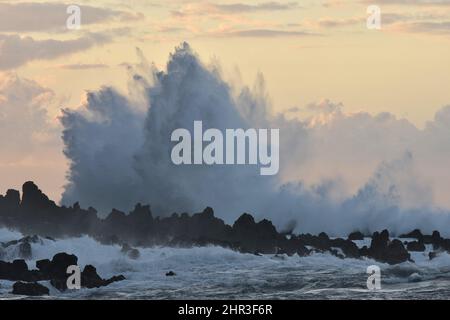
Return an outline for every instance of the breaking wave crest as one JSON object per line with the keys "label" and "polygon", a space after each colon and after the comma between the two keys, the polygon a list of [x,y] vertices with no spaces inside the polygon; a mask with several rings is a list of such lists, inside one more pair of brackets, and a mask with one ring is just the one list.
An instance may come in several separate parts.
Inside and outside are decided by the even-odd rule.
{"label": "breaking wave crest", "polygon": [[[136,202],[150,203],[153,213],[167,216],[175,212],[197,212],[208,206],[213,207],[217,215],[230,224],[243,212],[249,212],[259,218],[270,218],[279,229],[293,229],[297,232],[318,233],[324,231],[332,235],[345,235],[352,231],[372,232],[386,228],[396,235],[419,227],[425,233],[450,225],[450,212],[436,200],[441,191],[449,189],[446,167],[450,160],[450,106],[441,110],[425,129],[421,130],[405,120],[400,120],[387,113],[374,116],[363,113],[349,115],[342,112],[342,106],[326,101],[307,107],[313,114],[310,118],[302,120],[274,113],[268,101],[263,79],[259,77],[253,90],[247,87],[239,88],[225,81],[218,66],[206,66],[185,42],[172,53],[165,71],[161,71],[144,63],[132,70],[132,96],[124,96],[111,87],[89,93],[87,102],[80,110],[65,110],[62,118],[65,154],[70,161],[67,184],[61,203],[70,205],[77,201],[83,206],[93,206],[106,215],[113,207],[127,212]],[[260,176],[257,166],[174,166],[170,159],[170,133],[177,128],[192,129],[194,120],[202,120],[205,128],[280,128],[280,172],[277,177]]]}

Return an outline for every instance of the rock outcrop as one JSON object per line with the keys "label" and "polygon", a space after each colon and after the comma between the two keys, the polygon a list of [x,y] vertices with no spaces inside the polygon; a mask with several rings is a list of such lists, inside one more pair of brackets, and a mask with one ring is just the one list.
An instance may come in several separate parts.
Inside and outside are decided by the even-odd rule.
{"label": "rock outcrop", "polygon": [[112,276],[114,277],[107,279],[103,279],[99,276],[95,267],[91,265],[86,265],[84,269],[81,274],[81,285],[82,287],[91,288],[97,288],[105,286],[107,286],[111,283],[121,281],[126,279],[123,275],[116,276]]}
{"label": "rock outcrop", "polygon": [[[29,270],[28,266],[24,260],[16,260],[9,262],[0,261],[0,279],[12,281],[20,281],[16,293],[23,289],[28,289],[32,290],[35,283],[39,281],[50,281],[51,285],[61,291],[67,290],[67,280],[70,275],[66,273],[69,266],[77,265],[79,259],[74,255],[68,254],[63,252],[55,255],[52,260],[46,259],[37,261],[36,266],[37,270]],[[114,282],[126,279],[121,275],[106,279],[101,278],[98,274],[95,267],[91,265],[87,265],[81,273],[81,286],[87,288],[96,288],[109,285]],[[29,283],[25,286],[23,282]]]}
{"label": "rock outcrop", "polygon": [[407,243],[407,250],[410,251],[417,252],[421,252],[425,251],[426,248],[423,242],[419,241],[412,241]]}
{"label": "rock outcrop", "polygon": [[353,240],[351,241],[358,240],[364,240],[364,236],[361,232],[357,231],[353,232],[348,235],[348,240]]}
{"label": "rock outcrop", "polygon": [[371,245],[367,251],[367,256],[379,261],[391,264],[395,264],[404,262],[410,260],[410,255],[406,249],[401,241],[397,239],[390,241],[389,238],[389,233],[387,230],[383,230],[381,233],[375,232],[372,237]]}
{"label": "rock outcrop", "polygon": [[[313,252],[328,252],[342,258],[354,258],[367,257],[391,264],[401,263],[411,259],[408,251],[423,251],[425,245],[430,244],[436,252],[444,250],[450,251],[450,239],[443,239],[439,232],[435,231],[430,235],[424,235],[419,229],[401,236],[418,240],[408,242],[404,245],[400,240],[389,240],[389,232],[385,230],[373,233],[370,247],[358,248],[354,241],[364,239],[364,235],[357,231],[350,234],[347,239],[331,238],[324,232],[317,235],[305,234],[279,233],[270,220],[255,221],[252,215],[244,213],[231,226],[215,216],[212,208],[208,207],[201,212],[190,215],[186,213],[179,214],[175,213],[167,217],[153,217],[149,206],[139,204],[128,214],[115,209],[104,219],[99,218],[94,208],[83,209],[77,202],[72,207],[58,206],[52,201],[32,182],[26,182],[22,189],[22,199],[18,191],[8,190],[5,196],[0,196],[0,224],[27,234],[35,234],[41,237],[60,237],[88,235],[105,244],[117,244],[122,246],[122,252],[132,259],[138,259],[140,254],[136,247],[147,247],[157,245],[189,247],[193,246],[216,245],[234,249],[244,253],[261,254],[281,254],[305,256]],[[77,264],[73,257],[55,256],[55,261],[43,260],[38,262],[38,270],[26,271],[22,262],[16,261],[17,270],[26,274],[28,281],[41,277],[54,280],[57,286],[64,288],[65,284],[59,285],[66,276],[64,272],[68,264]],[[32,256],[33,238],[27,237],[12,245],[20,246],[21,258],[28,259]],[[0,275],[12,273],[11,263],[4,263],[0,264]],[[93,274],[92,270],[88,268],[85,275],[91,275],[87,279],[93,279],[90,284],[101,283]]]}
{"label": "rock outcrop", "polygon": [[49,289],[46,287],[38,283],[34,282],[30,283],[22,282],[15,282],[13,286],[12,294],[20,295],[33,296],[40,296],[49,295]]}

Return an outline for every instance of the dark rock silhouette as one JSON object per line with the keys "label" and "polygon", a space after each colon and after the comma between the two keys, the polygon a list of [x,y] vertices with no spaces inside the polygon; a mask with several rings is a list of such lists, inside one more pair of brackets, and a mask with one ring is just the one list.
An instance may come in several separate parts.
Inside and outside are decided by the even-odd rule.
{"label": "dark rock silhouette", "polygon": [[3,204],[4,207],[9,208],[16,208],[19,206],[20,202],[20,192],[16,190],[9,189],[4,197],[0,195],[0,204]]}
{"label": "dark rock silhouette", "polygon": [[420,241],[411,241],[413,242],[408,242],[407,246],[407,250],[409,251],[413,251],[422,252],[426,250],[424,243]]}
{"label": "dark rock silhouette", "polygon": [[36,261],[36,268],[44,274],[51,274],[51,273],[53,266],[52,262],[48,259],[43,259],[45,260],[40,260]]}
{"label": "dark rock silhouette", "polygon": [[47,197],[33,182],[29,181],[24,184],[22,188],[23,188],[23,194],[21,204],[24,208],[25,207],[36,209],[48,210],[56,207],[56,204]]}
{"label": "dark rock silhouette", "polygon": [[[301,257],[309,255],[311,252],[310,250],[306,248],[305,243],[301,238],[301,236],[291,235],[289,239],[284,238],[280,242],[280,246],[277,251],[278,254],[286,254],[289,256],[296,254]],[[260,255],[260,253],[256,252],[254,253]]]}
{"label": "dark rock silhouette", "polygon": [[167,277],[176,276],[176,273],[172,271],[170,271],[165,274]]}
{"label": "dark rock silhouette", "polygon": [[370,254],[369,248],[367,246],[363,246],[363,247],[359,249],[360,256],[365,257],[369,257],[369,252]]}
{"label": "dark rock silhouette", "polygon": [[416,229],[411,232],[406,234],[401,235],[400,238],[413,238],[417,239],[418,244],[411,244],[411,251],[418,251],[415,249],[420,249],[419,251],[423,251],[424,245],[432,245],[434,250],[444,250],[450,252],[450,239],[445,239],[441,237],[439,231],[433,231],[431,235],[425,235],[418,229]]}
{"label": "dark rock silhouette", "polygon": [[389,239],[389,233],[387,230],[383,230],[381,233],[375,232],[372,237],[371,245],[368,249],[367,255],[370,257],[382,262],[385,262],[391,264],[395,264],[403,262],[410,260],[410,255],[400,240],[395,239],[391,241]]}
{"label": "dark rock silhouette", "polygon": [[[299,239],[301,239],[305,245],[313,247],[320,252],[328,251],[335,255],[339,257],[343,257],[360,258],[360,253],[357,245],[350,240],[346,240],[341,238],[332,239],[331,240],[327,234],[323,232],[316,236],[309,234],[304,234],[299,236]],[[337,249],[340,249],[345,256],[342,256]]]}
{"label": "dark rock silhouette", "polygon": [[12,281],[25,281],[30,282],[42,280],[38,271],[30,271],[25,261],[26,260],[18,259],[12,262],[8,262],[0,261],[0,279]]}
{"label": "dark rock silhouette", "polygon": [[361,232],[357,231],[355,232],[353,232],[348,235],[348,240],[364,240],[364,236]]}
{"label": "dark rock silhouette", "polygon": [[15,284],[14,282],[12,294],[21,295],[34,296],[38,296],[49,295],[49,289],[46,287],[38,283],[34,282],[30,283],[20,282],[16,282]]}
{"label": "dark rock silhouette", "polygon": [[350,240],[345,240],[341,238],[337,238],[330,241],[331,243],[331,247],[337,248],[341,249],[345,256],[345,257],[358,258],[360,257],[360,253],[358,248],[357,245]]}
{"label": "dark rock silhouette", "polygon": [[299,239],[303,241],[305,245],[313,247],[320,251],[326,251],[330,249],[331,245],[330,240],[327,234],[322,232],[317,236],[316,236],[309,234],[305,234],[299,235]]}
{"label": "dark rock silhouette", "polygon": [[403,234],[398,237],[400,238],[414,238],[420,241],[423,241],[424,237],[422,233],[419,229],[416,229],[411,232],[406,234]]}
{"label": "dark rock silhouette", "polygon": [[[29,270],[25,261],[20,259],[9,262],[0,261],[0,279],[12,281],[18,281],[30,283],[34,283],[38,281],[50,281],[51,285],[61,291],[67,290],[67,279],[70,275],[67,272],[67,268],[73,265],[77,265],[78,259],[75,255],[71,255],[66,253],[58,253],[51,260],[47,259],[37,261],[36,266],[37,270]],[[94,288],[105,286],[117,281],[121,281],[126,278],[121,275],[113,277],[109,279],[103,279],[98,275],[95,267],[91,265],[87,265],[81,273],[81,287]],[[17,293],[21,290],[33,290],[34,287],[30,284],[28,285],[18,284]]]}
{"label": "dark rock silhouette", "polygon": [[[67,271],[68,267],[73,265],[77,265],[79,259],[75,255],[71,255],[66,253],[58,253],[52,259],[48,265],[47,262],[43,262],[44,268],[43,270],[40,270],[43,274],[45,278],[56,279],[62,279],[66,280],[68,276]],[[36,265],[38,268],[37,264]]]}
{"label": "dark rock silhouette", "polygon": [[[370,247],[358,248],[353,241],[364,239],[362,232],[352,232],[347,239],[338,238],[332,239],[324,232],[318,235],[283,233],[278,232],[272,223],[265,219],[257,222],[252,215],[245,213],[238,218],[232,226],[228,225],[214,215],[213,209],[208,207],[204,211],[190,215],[186,213],[179,214],[175,213],[168,217],[153,217],[150,206],[139,204],[128,214],[114,209],[105,219],[100,219],[95,208],[82,209],[79,202],[70,207],[56,205],[32,182],[26,182],[22,189],[22,199],[18,191],[8,190],[5,196],[0,196],[0,225],[17,230],[25,234],[32,234],[48,238],[73,237],[88,235],[105,244],[117,244],[122,246],[122,252],[132,259],[139,258],[139,252],[135,247],[147,247],[159,245],[189,247],[194,246],[217,245],[252,254],[280,254],[305,256],[314,251],[331,253],[337,256],[354,258],[367,257],[383,262],[394,264],[410,260],[409,251],[421,251],[424,245],[431,244],[435,250],[450,250],[450,239],[443,239],[436,230],[432,235],[423,235],[419,229],[401,236],[418,239],[407,244],[407,249],[400,240],[389,240],[389,232],[385,230],[373,233]],[[64,288],[65,284],[61,281],[67,277],[65,272],[68,265],[77,263],[76,258],[61,254],[54,257],[52,261],[42,260],[37,263],[38,270],[29,271],[23,263],[16,261],[13,268],[10,263],[3,262],[0,266],[0,275],[22,271],[22,277],[15,273],[14,280],[34,281],[40,277],[63,283],[60,287]],[[21,258],[28,259],[32,256],[31,245],[41,237],[20,239],[15,245],[20,245]],[[102,283],[94,274],[93,269],[87,268],[85,275],[90,286]]]}
{"label": "dark rock silhouette", "polygon": [[[238,249],[243,252],[250,252],[248,253],[258,252],[264,254],[276,253],[277,251],[278,244],[284,237],[280,235],[270,221],[266,220],[265,219],[257,223],[251,215],[245,213],[237,219],[232,228],[231,239],[238,244]],[[210,213],[212,216],[212,208]]]}
{"label": "dark rock silhouette", "polygon": [[114,282],[125,280],[125,278],[123,275],[115,276],[109,279],[103,279],[99,276],[95,267],[91,265],[86,265],[84,269],[81,274],[81,285],[82,287],[91,288],[97,288],[101,287],[106,286]]}

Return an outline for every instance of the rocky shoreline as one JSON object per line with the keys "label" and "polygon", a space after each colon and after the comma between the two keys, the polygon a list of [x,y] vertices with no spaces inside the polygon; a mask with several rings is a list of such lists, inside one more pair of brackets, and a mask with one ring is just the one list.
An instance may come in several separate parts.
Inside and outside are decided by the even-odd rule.
{"label": "rocky shoreline", "polygon": [[[412,260],[410,252],[425,251],[425,245],[432,245],[433,251],[429,253],[429,259],[433,259],[442,251],[450,252],[450,239],[443,239],[437,230],[430,235],[424,235],[419,229],[392,240],[387,229],[367,236],[358,231],[349,234],[347,238],[330,238],[325,232],[318,235],[284,233],[278,232],[272,223],[265,219],[258,222],[249,214],[244,213],[231,226],[214,216],[213,209],[208,207],[203,212],[190,215],[186,213],[176,214],[166,218],[153,217],[149,206],[138,204],[129,215],[114,209],[105,219],[98,218],[95,208],[82,209],[76,202],[72,207],[58,206],[52,201],[32,182],[26,182],[22,189],[22,196],[18,190],[8,190],[5,196],[0,196],[0,225],[31,236],[5,243],[0,243],[0,260],[4,259],[3,251],[12,246],[16,247],[21,259],[10,262],[0,261],[0,279],[14,281],[13,293],[30,295],[47,294],[48,289],[37,282],[46,280],[59,290],[64,291],[67,277],[66,270],[68,265],[77,265],[77,257],[66,253],[59,253],[52,258],[36,262],[36,270],[29,270],[25,260],[30,259],[32,255],[31,244],[43,237],[49,239],[87,235],[104,244],[117,244],[122,246],[122,253],[133,259],[139,259],[139,251],[136,247],[168,246],[185,247],[214,245],[229,248],[243,253],[262,254],[280,254],[306,256],[314,252],[327,252],[340,258],[370,258],[383,263],[396,264]],[[97,273],[95,267],[86,265],[81,275],[82,287],[91,288],[104,286],[116,281],[124,280],[124,276],[116,276],[110,279],[102,279]],[[362,240],[366,237],[371,237],[370,246],[357,247],[356,241]]]}
{"label": "rocky shoreline", "polygon": [[[16,281],[13,286],[13,294],[34,296],[49,295],[49,289],[38,282],[43,281],[49,281],[52,286],[62,292],[67,290],[67,279],[71,275],[67,273],[69,266],[78,266],[78,257],[74,255],[62,252],[53,256],[52,260],[47,259],[36,261],[36,269],[30,271],[25,260],[21,259],[17,259],[11,262],[0,261],[0,280]],[[108,279],[104,279],[99,276],[95,267],[91,265],[86,265],[80,275],[81,285],[82,288],[97,288],[109,285],[114,282],[125,280],[125,277],[121,275],[112,277]]]}

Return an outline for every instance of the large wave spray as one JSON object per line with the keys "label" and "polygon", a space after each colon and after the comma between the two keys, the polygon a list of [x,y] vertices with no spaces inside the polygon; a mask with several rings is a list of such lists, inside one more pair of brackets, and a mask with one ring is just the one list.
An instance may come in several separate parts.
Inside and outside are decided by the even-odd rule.
{"label": "large wave spray", "polygon": [[[106,213],[113,207],[127,211],[137,202],[150,203],[154,214],[168,215],[174,212],[195,212],[212,205],[217,215],[230,222],[244,212],[271,219],[280,229],[293,228],[297,231],[319,232],[324,231],[334,234],[343,234],[354,230],[371,231],[387,227],[394,232],[404,232],[416,227],[427,231],[450,224],[449,212],[437,208],[431,185],[444,186],[426,176],[438,150],[440,164],[450,159],[450,139],[446,136],[450,130],[450,108],[443,109],[424,130],[420,130],[405,120],[398,120],[390,114],[371,116],[367,114],[344,115],[340,106],[327,101],[307,107],[314,114],[306,120],[291,120],[282,115],[273,114],[266,97],[263,80],[259,78],[254,90],[238,88],[224,81],[218,67],[205,66],[185,42],[171,55],[165,71],[160,71],[143,63],[144,69],[133,70],[132,85],[134,97],[125,97],[110,87],[89,94],[85,108],[78,110],[65,110],[63,116],[65,152],[71,163],[67,184],[62,200],[65,205],[78,201],[84,206],[93,206]],[[174,166],[170,158],[171,147],[170,134],[177,128],[192,129],[195,120],[202,120],[204,128],[280,128],[280,173],[277,177],[260,176],[258,166],[210,166],[204,165]],[[447,144],[444,148],[433,145],[428,141],[440,141]]]}

